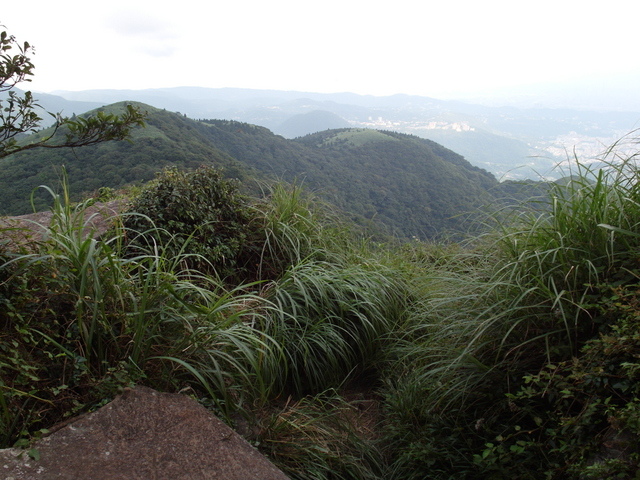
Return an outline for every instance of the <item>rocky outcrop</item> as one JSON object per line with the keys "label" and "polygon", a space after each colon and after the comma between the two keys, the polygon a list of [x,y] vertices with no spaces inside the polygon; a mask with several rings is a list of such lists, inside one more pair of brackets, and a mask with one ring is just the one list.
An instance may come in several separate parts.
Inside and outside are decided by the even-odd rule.
{"label": "rocky outcrop", "polygon": [[[34,242],[42,240],[51,224],[54,213],[50,210],[35,213],[10,217],[0,217],[0,230],[4,239],[24,247],[33,247]],[[105,203],[97,202],[83,210],[81,220],[85,226],[84,231],[91,234],[95,239],[104,234],[113,225],[115,217],[127,207],[126,199],[111,200]]]}
{"label": "rocky outcrop", "polygon": [[70,422],[34,444],[36,461],[23,451],[9,449],[0,451],[0,478],[8,480],[32,479],[103,480],[287,480],[286,476],[240,436],[195,401],[183,395],[162,393],[143,387],[131,388],[99,410]]}

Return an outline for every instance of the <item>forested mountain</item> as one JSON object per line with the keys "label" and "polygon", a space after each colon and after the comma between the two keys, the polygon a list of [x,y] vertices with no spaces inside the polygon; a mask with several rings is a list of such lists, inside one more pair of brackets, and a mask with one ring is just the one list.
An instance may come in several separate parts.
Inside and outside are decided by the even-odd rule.
{"label": "forested mountain", "polygon": [[[136,130],[131,142],[108,143],[70,151],[41,149],[26,151],[3,160],[0,182],[0,202],[3,214],[22,214],[30,211],[29,198],[31,191],[40,185],[57,185],[64,164],[73,194],[79,197],[103,187],[117,188],[150,180],[161,168],[173,165],[188,169],[207,164],[222,167],[228,177],[298,182],[340,208],[356,221],[384,227],[388,233],[402,237],[430,238],[448,231],[467,230],[469,215],[500,198],[501,186],[491,174],[472,165],[459,155],[434,142],[405,134],[367,129],[345,129],[329,130],[292,140],[276,135],[264,127],[228,120],[192,120],[182,115],[161,110],[145,105],[148,115],[146,128]],[[44,200],[38,198],[36,204],[40,209],[45,206]],[[106,109],[121,108],[123,104],[114,104]]]}
{"label": "forested mountain", "polygon": [[498,186],[495,178],[487,172],[468,163],[464,158],[434,142],[413,136],[386,131],[347,129],[322,132],[301,138],[297,142],[322,151],[327,155],[345,161],[337,166],[339,187],[346,204],[367,216],[374,216],[386,224],[402,226],[402,233],[418,237],[431,237],[447,229],[465,230],[469,222],[469,214],[495,201],[490,192]]}

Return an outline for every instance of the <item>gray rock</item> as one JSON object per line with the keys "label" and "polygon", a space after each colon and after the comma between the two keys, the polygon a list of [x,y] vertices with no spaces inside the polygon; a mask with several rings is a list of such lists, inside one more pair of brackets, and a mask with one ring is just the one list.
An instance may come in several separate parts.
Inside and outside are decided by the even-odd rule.
{"label": "gray rock", "polygon": [[240,436],[195,401],[183,395],[163,393],[144,387],[131,388],[99,410],[70,422],[34,444],[40,458],[34,461],[23,450],[9,449],[0,451],[0,479],[9,480],[31,479],[154,480],[218,480],[288,480],[285,475]]}

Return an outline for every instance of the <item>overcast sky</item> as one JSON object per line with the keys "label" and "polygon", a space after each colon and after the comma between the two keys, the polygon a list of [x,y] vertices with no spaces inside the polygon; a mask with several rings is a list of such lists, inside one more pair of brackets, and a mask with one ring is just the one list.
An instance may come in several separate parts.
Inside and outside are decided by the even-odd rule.
{"label": "overcast sky", "polygon": [[312,3],[299,0],[171,0],[112,0],[97,2],[82,0],[34,1],[4,2],[0,10],[0,23],[20,41],[28,40],[35,48],[36,74],[30,88],[37,91],[78,90],[101,88],[133,89],[184,86],[260,88],[317,92],[349,92],[377,95],[402,93],[441,97],[510,86],[640,73],[640,62],[637,47],[640,4],[637,0],[610,0],[606,2],[562,0],[514,1],[508,0],[421,0],[326,0]]}

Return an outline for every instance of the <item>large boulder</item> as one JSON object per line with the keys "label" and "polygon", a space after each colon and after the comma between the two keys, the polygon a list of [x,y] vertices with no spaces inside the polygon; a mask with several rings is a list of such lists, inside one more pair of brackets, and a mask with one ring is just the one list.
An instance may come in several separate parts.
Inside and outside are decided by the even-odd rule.
{"label": "large boulder", "polygon": [[288,480],[285,475],[240,436],[195,401],[184,395],[161,393],[145,387],[131,388],[99,410],[70,422],[34,444],[39,460],[33,460],[22,450],[8,449],[0,451],[0,479],[26,479],[157,480]]}

